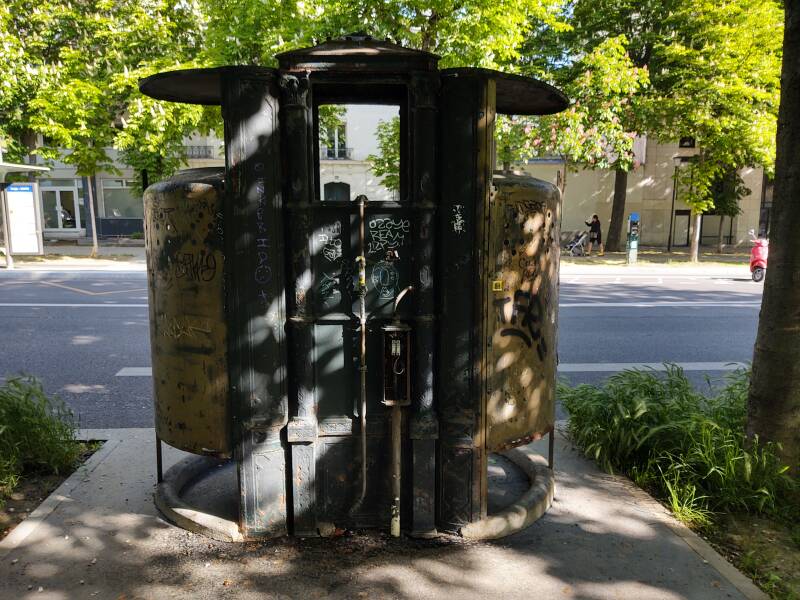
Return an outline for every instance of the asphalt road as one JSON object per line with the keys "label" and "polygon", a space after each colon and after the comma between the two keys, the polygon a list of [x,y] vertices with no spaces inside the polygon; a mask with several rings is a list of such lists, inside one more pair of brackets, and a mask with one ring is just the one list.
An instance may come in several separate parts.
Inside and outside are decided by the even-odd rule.
{"label": "asphalt road", "polygon": [[[117,376],[124,369],[136,374],[150,365],[146,281],[144,273],[16,272],[0,272],[0,319],[3,342],[0,357],[0,376],[9,377],[18,372],[30,373],[42,379],[47,391],[59,394],[79,417],[81,427],[106,428],[151,426],[153,420],[151,378],[145,375]],[[601,381],[614,369],[644,363],[676,362],[687,367],[691,380],[704,386],[706,376],[718,380],[725,375],[726,363],[750,361],[755,337],[762,286],[747,279],[746,266],[741,278],[690,276],[678,273],[665,275],[568,275],[562,276],[558,349],[562,376],[572,383]]]}

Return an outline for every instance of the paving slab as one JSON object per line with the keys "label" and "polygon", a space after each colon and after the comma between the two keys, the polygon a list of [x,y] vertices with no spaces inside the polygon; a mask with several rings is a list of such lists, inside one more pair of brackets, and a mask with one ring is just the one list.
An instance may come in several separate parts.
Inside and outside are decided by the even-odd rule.
{"label": "paving slab", "polygon": [[[105,445],[0,545],[0,599],[70,599],[74,598],[145,599],[181,598],[204,599],[374,598],[519,599],[542,598],[605,599],[728,599],[766,597],[703,542],[669,516],[665,509],[625,479],[604,474],[582,457],[561,434],[556,439],[556,499],[548,513],[527,530],[497,542],[469,542],[450,535],[434,540],[395,540],[380,532],[357,533],[336,538],[283,539],[261,543],[226,544],[186,532],[163,521],[151,501],[155,482],[154,433],[151,429],[82,431],[85,439],[108,439]],[[500,482],[506,469],[501,460],[493,466],[492,477]],[[182,452],[165,451],[165,467],[183,457]],[[525,450],[536,455],[546,453],[546,442],[527,446]]]}

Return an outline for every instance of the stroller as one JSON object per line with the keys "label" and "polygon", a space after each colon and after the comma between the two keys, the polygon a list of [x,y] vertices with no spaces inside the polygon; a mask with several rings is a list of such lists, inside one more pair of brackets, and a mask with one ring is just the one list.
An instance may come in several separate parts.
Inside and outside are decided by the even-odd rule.
{"label": "stroller", "polygon": [[572,256],[584,256],[586,253],[586,245],[588,241],[588,232],[584,231],[577,231],[572,238],[564,247],[565,251]]}

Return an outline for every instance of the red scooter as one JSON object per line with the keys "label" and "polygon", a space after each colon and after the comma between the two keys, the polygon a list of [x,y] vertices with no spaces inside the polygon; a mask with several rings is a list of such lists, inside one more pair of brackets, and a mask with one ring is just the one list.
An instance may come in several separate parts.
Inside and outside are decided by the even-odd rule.
{"label": "red scooter", "polygon": [[768,254],[768,239],[756,238],[752,229],[750,232],[753,239],[753,246],[750,257],[750,269],[753,281],[760,282],[764,279],[766,273]]}

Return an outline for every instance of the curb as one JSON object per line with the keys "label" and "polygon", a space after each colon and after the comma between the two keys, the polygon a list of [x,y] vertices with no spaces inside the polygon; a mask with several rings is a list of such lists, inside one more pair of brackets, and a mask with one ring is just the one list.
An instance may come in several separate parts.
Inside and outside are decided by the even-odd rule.
{"label": "curb", "polygon": [[723,557],[709,544],[687,526],[678,520],[661,504],[650,495],[627,479],[613,474],[612,477],[629,487],[638,504],[650,511],[658,521],[666,526],[674,534],[690,547],[703,561],[711,566],[743,595],[749,600],[770,600],[769,596],[754,584],[750,578],[745,575]]}
{"label": "curb", "polygon": [[518,532],[528,527],[542,516],[552,504],[555,491],[555,478],[552,470],[534,461],[534,457],[518,449],[513,449],[500,453],[524,471],[530,481],[530,487],[518,500],[501,512],[462,527],[460,533],[465,539],[476,540],[489,540],[501,538]]}
{"label": "curb", "polygon": [[69,500],[69,496],[82,482],[86,475],[94,471],[101,463],[105,461],[122,442],[121,438],[105,440],[103,446],[88,459],[84,464],[80,466],[29,515],[27,519],[18,524],[0,543],[0,560],[5,559],[8,554],[15,549],[63,502]]}

